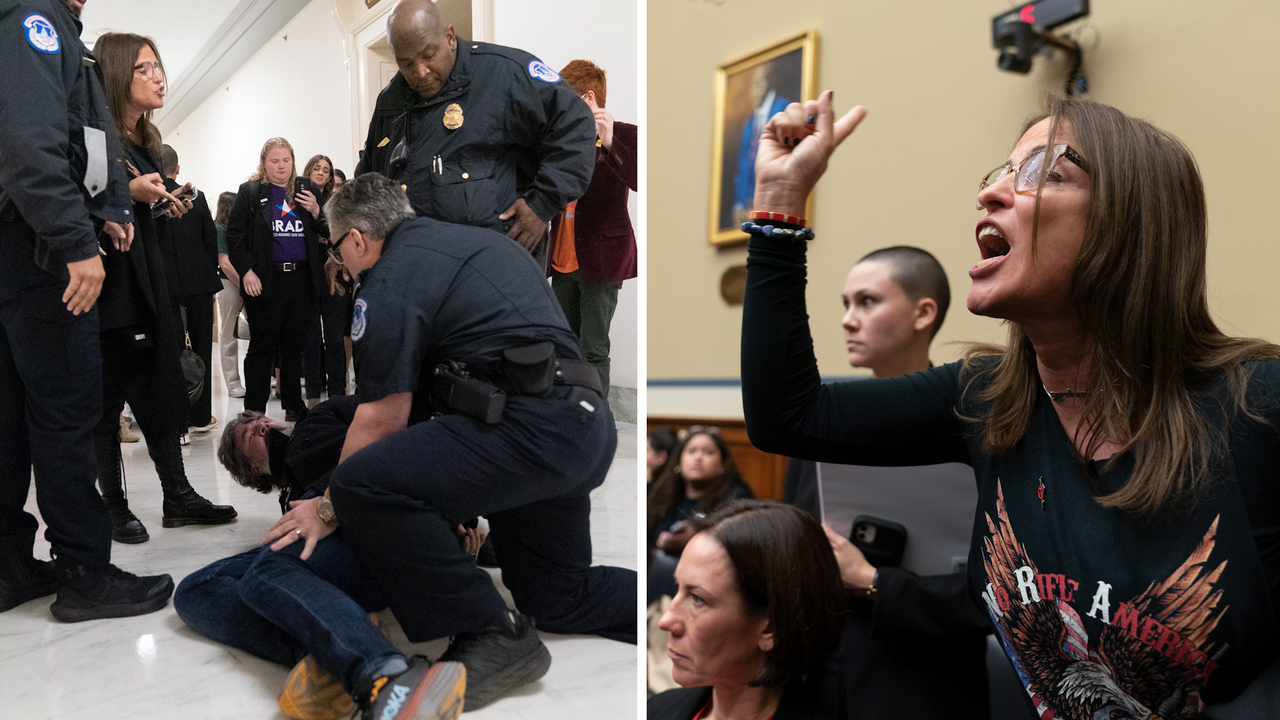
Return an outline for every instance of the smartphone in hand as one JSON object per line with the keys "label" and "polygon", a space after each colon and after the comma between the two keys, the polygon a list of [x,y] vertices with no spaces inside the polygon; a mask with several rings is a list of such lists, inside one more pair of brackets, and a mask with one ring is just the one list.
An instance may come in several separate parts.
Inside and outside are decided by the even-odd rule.
{"label": "smartphone in hand", "polygon": [[859,515],[854,521],[850,540],[864,555],[869,563],[877,567],[899,567],[903,557],[907,535],[905,526],[892,521],[867,515]]}

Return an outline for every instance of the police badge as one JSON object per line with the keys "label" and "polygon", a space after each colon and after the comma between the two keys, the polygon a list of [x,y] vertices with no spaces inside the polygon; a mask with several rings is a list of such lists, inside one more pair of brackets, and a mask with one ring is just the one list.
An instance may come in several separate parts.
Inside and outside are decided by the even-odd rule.
{"label": "police badge", "polygon": [[450,130],[455,130],[462,126],[464,122],[464,118],[462,108],[456,103],[452,103],[446,107],[443,123],[446,128]]}

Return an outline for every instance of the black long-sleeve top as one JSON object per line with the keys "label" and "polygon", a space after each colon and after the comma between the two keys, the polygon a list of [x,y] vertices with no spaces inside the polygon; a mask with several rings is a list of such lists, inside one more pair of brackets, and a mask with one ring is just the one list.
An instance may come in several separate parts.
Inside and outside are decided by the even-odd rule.
{"label": "black long-sleeve top", "polygon": [[[745,418],[751,441],[762,450],[819,461],[869,465],[915,465],[959,461],[974,467],[979,496],[969,562],[969,594],[989,618],[1027,692],[1029,710],[1037,717],[1091,717],[1099,711],[1171,717],[1235,697],[1279,656],[1277,622],[1280,612],[1280,432],[1280,360],[1252,363],[1247,401],[1271,426],[1240,416],[1225,419],[1214,401],[1201,405],[1212,427],[1227,428],[1227,452],[1213,464],[1212,486],[1194,507],[1168,513],[1153,525],[1098,503],[1075,462],[1074,449],[1047,397],[1039,397],[1023,441],[1000,457],[982,454],[977,423],[960,419],[979,417],[984,409],[975,398],[983,380],[968,387],[959,362],[906,376],[822,385],[816,365],[805,306],[805,245],[757,237],[750,242],[742,340],[742,377]],[[1100,494],[1116,491],[1132,474],[1132,456],[1119,456],[1113,465],[1094,463]],[[1261,682],[1248,686],[1248,695],[1280,709],[1280,688]]]}

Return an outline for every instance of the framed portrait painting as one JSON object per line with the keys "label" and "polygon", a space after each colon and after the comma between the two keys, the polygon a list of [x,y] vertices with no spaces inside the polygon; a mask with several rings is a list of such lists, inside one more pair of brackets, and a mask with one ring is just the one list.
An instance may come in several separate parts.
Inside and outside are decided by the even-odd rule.
{"label": "framed portrait painting", "polygon": [[[817,30],[808,30],[720,66],[717,72],[715,104],[709,240],[716,245],[743,242],[749,237],[739,229],[751,210],[755,180],[754,165],[760,135],[768,119],[792,102],[814,99]],[[807,207],[806,218],[811,215]]]}

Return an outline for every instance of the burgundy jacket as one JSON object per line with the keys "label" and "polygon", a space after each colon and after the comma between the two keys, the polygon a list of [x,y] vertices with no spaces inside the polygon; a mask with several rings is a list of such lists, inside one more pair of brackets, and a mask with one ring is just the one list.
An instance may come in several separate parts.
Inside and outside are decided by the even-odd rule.
{"label": "burgundy jacket", "polygon": [[[637,245],[628,209],[628,192],[637,190],[638,129],[634,124],[614,121],[611,152],[597,146],[595,165],[590,185],[577,203],[575,213],[575,249],[581,275],[588,281],[595,283],[617,283],[637,276]],[[557,215],[552,224],[548,257],[554,257],[554,244],[558,235],[561,215]],[[552,271],[548,262],[548,275]]]}

